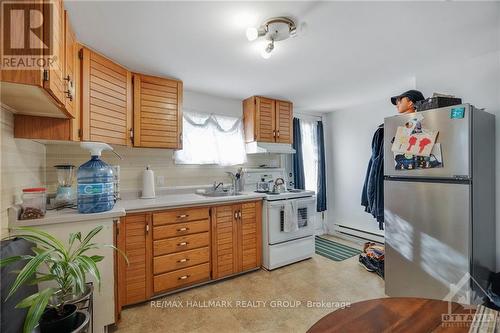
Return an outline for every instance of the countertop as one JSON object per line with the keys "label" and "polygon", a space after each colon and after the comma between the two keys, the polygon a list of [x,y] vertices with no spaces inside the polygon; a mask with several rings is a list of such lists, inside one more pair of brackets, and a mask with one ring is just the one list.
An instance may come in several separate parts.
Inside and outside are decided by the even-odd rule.
{"label": "countertop", "polygon": [[119,200],[117,202],[112,210],[100,213],[86,214],[81,214],[75,209],[65,209],[58,211],[52,210],[47,212],[45,216],[41,219],[23,220],[18,220],[19,212],[20,207],[15,207],[9,208],[9,228],[25,226],[31,226],[83,221],[106,219],[110,219],[125,216],[127,212],[134,212],[163,209],[187,206],[204,205],[210,205],[228,202],[239,202],[264,198],[265,194],[250,192],[245,192],[239,195],[219,197],[207,197],[199,194],[191,193],[167,194],[160,195],[153,199],[130,198]]}

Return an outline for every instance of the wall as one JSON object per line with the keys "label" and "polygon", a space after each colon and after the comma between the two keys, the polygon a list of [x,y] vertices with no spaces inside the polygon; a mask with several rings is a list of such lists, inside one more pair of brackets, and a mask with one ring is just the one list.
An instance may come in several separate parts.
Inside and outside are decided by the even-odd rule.
{"label": "wall", "polygon": [[44,171],[46,163],[45,155],[46,151],[45,146],[34,141],[18,139],[13,139],[13,114],[2,107],[0,113],[0,132],[1,161],[0,184],[1,191],[0,212],[0,235],[5,237],[7,230],[7,208],[14,204],[14,197],[21,194],[21,189],[28,187],[37,187],[45,184],[45,176]]}
{"label": "wall", "polygon": [[[116,152],[122,156],[123,160],[119,160],[112,152],[103,152],[103,158],[107,163],[121,166],[121,190],[138,189],[142,188],[142,172],[148,163],[155,172],[155,176],[165,176],[164,186],[169,187],[173,186],[202,185],[211,184],[215,181],[229,181],[224,171],[235,171],[238,166],[222,167],[215,165],[175,165],[173,159],[174,150],[162,149],[130,148],[114,146]],[[183,110],[188,111],[197,111],[241,117],[242,113],[242,107],[241,100],[218,97],[190,91],[184,91]],[[55,190],[57,180],[54,165],[70,163],[79,166],[90,158],[88,152],[80,148],[78,143],[66,144],[47,144],[46,169],[47,183],[51,191]],[[263,164],[279,165],[279,155],[248,155],[248,161],[244,166],[257,166]]]}
{"label": "wall", "polygon": [[371,154],[371,143],[374,132],[387,116],[394,115],[395,109],[386,98],[380,100],[325,114],[325,137],[328,181],[327,185],[328,201],[328,228],[331,233],[337,223],[352,228],[383,235],[383,231],[379,230],[377,222],[370,214],[366,213],[360,203],[362,190],[369,158]]}

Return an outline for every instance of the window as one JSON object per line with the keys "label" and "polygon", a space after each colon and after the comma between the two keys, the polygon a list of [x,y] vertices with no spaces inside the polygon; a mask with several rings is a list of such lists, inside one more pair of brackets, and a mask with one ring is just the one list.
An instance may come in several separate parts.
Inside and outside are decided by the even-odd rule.
{"label": "window", "polygon": [[300,124],[301,128],[302,144],[303,163],[304,167],[305,187],[306,190],[318,191],[318,163],[319,159],[318,150],[317,125],[317,121],[305,120],[301,119]]}
{"label": "window", "polygon": [[242,118],[217,115],[205,113],[188,112],[184,112],[183,119],[183,149],[175,152],[174,158],[176,164],[208,164],[231,165],[241,164],[246,162],[246,156],[243,132]]}

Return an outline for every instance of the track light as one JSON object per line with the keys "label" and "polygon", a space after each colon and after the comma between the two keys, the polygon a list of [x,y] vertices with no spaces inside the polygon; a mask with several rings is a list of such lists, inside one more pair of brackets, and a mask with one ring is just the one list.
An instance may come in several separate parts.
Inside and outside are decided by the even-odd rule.
{"label": "track light", "polygon": [[251,27],[247,28],[246,32],[246,36],[249,41],[254,41],[260,37],[264,37],[265,39],[269,41],[265,49],[261,50],[261,56],[266,59],[270,57],[272,52],[274,48],[274,42],[281,41],[289,38],[296,37],[297,33],[297,27],[295,23],[292,19],[285,17],[277,17],[266,20],[260,27]]}
{"label": "track light", "polygon": [[266,48],[261,51],[261,56],[265,59],[269,59],[271,57],[272,53],[271,53],[274,49],[274,41],[271,41],[266,47]]}

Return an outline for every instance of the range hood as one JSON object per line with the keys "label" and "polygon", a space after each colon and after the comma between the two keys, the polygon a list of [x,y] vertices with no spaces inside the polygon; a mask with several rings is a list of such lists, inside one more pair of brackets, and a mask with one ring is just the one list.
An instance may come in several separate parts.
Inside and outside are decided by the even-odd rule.
{"label": "range hood", "polygon": [[251,142],[246,144],[246,154],[261,154],[265,153],[286,154],[294,154],[296,151],[293,149],[291,144],[279,143],[255,142]]}

